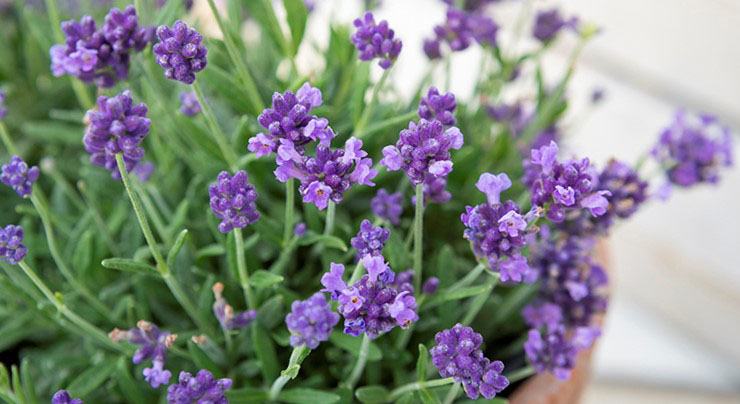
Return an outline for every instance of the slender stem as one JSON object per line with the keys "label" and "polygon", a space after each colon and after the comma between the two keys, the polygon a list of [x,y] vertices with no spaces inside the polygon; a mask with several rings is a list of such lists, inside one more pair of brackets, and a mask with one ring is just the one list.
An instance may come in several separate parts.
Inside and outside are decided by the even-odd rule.
{"label": "slender stem", "polygon": [[46,200],[38,187],[34,187],[30,198],[32,203],[40,217],[44,228],[48,246],[53,259],[62,274],[73,287],[90,303],[92,307],[107,319],[116,319],[112,311],[106,306],[83,284],[79,282],[63,260],[58,248],[52,226],[50,215],[46,205],[42,200]]}
{"label": "slender stem", "polygon": [[246,304],[249,309],[257,309],[257,302],[249,283],[248,272],[245,257],[243,237],[241,228],[235,228],[234,231],[238,274],[240,279],[241,286],[244,292]]}
{"label": "slender stem", "polygon": [[418,184],[416,187],[416,200],[414,224],[414,287],[417,295],[421,293],[422,267],[422,255],[423,233],[424,198],[423,191],[423,184]]}
{"label": "slender stem", "polygon": [[532,366],[527,366],[517,370],[505,376],[506,376],[510,383],[516,382],[526,378],[536,373]]}
{"label": "slender stem", "polygon": [[297,376],[297,370],[293,373],[290,371],[297,365],[299,369],[303,360],[310,354],[311,350],[304,344],[294,348],[292,352],[288,366],[273,383],[270,389],[269,394],[270,400],[276,400],[281,391],[285,385],[289,381]]}
{"label": "slender stem", "polygon": [[295,189],[295,178],[290,178],[286,183],[285,210],[285,218],[283,240],[283,244],[287,245],[291,238],[293,233],[293,219],[295,207],[294,199]]}
{"label": "slender stem", "polygon": [[647,161],[650,155],[650,153],[643,153],[637,160],[634,165],[634,170],[639,173],[639,172],[644,165]]}
{"label": "slender stem", "polygon": [[254,108],[255,112],[259,112],[265,109],[255,83],[247,67],[241,57],[231,34],[228,30],[223,21],[213,0],[207,0],[210,8],[222,33],[226,45],[227,51],[235,66],[238,74],[245,87]]}
{"label": "slender stem", "polygon": [[199,102],[202,108],[202,112],[205,118],[211,132],[223,155],[225,160],[232,170],[233,171],[238,171],[237,158],[234,152],[231,148],[228,140],[218,124],[210,106],[206,101],[199,83],[196,81],[192,85]]}
{"label": "slender stem", "polygon": [[143,8],[141,0],[134,0],[134,3],[137,16],[138,20],[141,25],[145,25],[143,20],[145,12],[144,8]]}
{"label": "slender stem", "polygon": [[385,69],[380,79],[375,85],[372,92],[371,99],[370,103],[366,105],[364,110],[354,130],[354,136],[358,138],[362,138],[364,136],[363,131],[367,124],[378,101],[378,96],[380,91],[384,85],[387,79],[390,74],[391,69]]}
{"label": "slender stem", "polygon": [[77,182],[77,187],[86,205],[85,207],[90,211],[99,230],[103,236],[104,240],[110,251],[117,256],[120,256],[120,251],[117,244],[115,243],[105,222],[102,217],[98,208],[88,191],[85,183],[81,180]]}
{"label": "slender stem", "polygon": [[479,263],[479,264],[464,277],[460,280],[445,290],[448,292],[454,291],[468,285],[478,278],[478,276],[482,273],[485,268],[484,264]]}
{"label": "slender stem", "polygon": [[443,402],[443,404],[452,404],[457,397],[460,391],[461,385],[461,383],[455,383],[449,391]]}
{"label": "slender stem", "polygon": [[330,235],[333,233],[335,222],[336,208],[336,204],[330,200],[328,203],[324,232],[323,235]]}
{"label": "slender stem", "polygon": [[13,142],[12,141],[6,127],[2,121],[0,121],[0,137],[3,143],[11,155],[17,155],[18,153]]}
{"label": "slender stem", "polygon": [[170,245],[172,242],[172,238],[161,216],[157,211],[153,202],[140,183],[139,183],[135,177],[132,183],[146,211],[148,212],[153,224],[163,241],[165,245]]}
{"label": "slender stem", "polygon": [[370,339],[367,334],[363,334],[363,338],[358,357],[357,361],[351,373],[347,383],[347,387],[352,390],[360,378],[364,370],[367,360],[369,349],[370,343]]}
{"label": "slender stem", "polygon": [[408,125],[409,121],[410,121],[418,117],[418,112],[414,110],[399,116],[396,116],[380,122],[374,125],[370,126],[362,133],[358,133],[357,136],[359,138],[363,138],[372,134],[379,132],[395,126],[403,124]]}
{"label": "slender stem", "polygon": [[128,353],[128,350],[110,340],[105,333],[79,316],[63,304],[25,261],[22,261],[18,263],[25,273],[41,291],[50,303],[55,306],[60,313],[65,316],[68,320],[76,325],[88,335],[103,345],[122,353]]}
{"label": "slender stem", "polygon": [[488,283],[491,287],[485,292],[480,294],[473,299],[467,312],[463,318],[461,322],[463,325],[468,326],[475,318],[482,308],[485,303],[491,295],[493,290],[498,282],[499,278],[497,277],[489,277]]}
{"label": "slender stem", "polygon": [[391,402],[399,398],[406,393],[416,391],[422,388],[426,388],[437,387],[453,383],[455,383],[454,378],[448,376],[448,378],[432,380],[423,382],[413,382],[399,387],[391,391],[388,396],[388,401]]}
{"label": "slender stem", "polygon": [[353,271],[349,281],[348,284],[351,285],[355,283],[363,274],[363,269],[362,260],[358,261]]}

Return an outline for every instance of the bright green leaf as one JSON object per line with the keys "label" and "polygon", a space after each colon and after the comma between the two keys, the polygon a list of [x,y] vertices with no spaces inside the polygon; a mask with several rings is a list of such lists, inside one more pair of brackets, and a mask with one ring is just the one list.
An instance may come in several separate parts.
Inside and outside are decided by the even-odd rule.
{"label": "bright green leaf", "polygon": [[252,286],[259,289],[263,288],[267,288],[277,284],[283,281],[284,279],[282,276],[273,274],[267,271],[263,270],[258,270],[250,275],[249,281]]}
{"label": "bright green leaf", "polygon": [[119,270],[129,272],[142,273],[146,274],[153,275],[157,272],[155,268],[147,264],[137,261],[131,259],[121,258],[109,258],[103,260],[101,264],[106,268]]}
{"label": "bright green leaf", "polygon": [[[330,336],[330,341],[335,345],[351,353],[356,357],[359,356],[360,349],[362,341],[362,337],[356,337],[342,333],[338,331],[333,331]],[[375,343],[371,341],[368,352],[368,361],[377,361],[382,359],[382,352]]]}
{"label": "bright green leaf", "polygon": [[388,389],[384,387],[379,385],[373,386],[366,386],[359,388],[355,391],[355,396],[358,400],[364,404],[378,404],[387,402],[389,393]]}
{"label": "bright green leaf", "polygon": [[323,391],[305,388],[295,388],[293,389],[283,390],[278,397],[279,400],[287,403],[296,404],[314,404],[318,403],[327,404],[332,404],[338,402],[341,398],[336,394]]}

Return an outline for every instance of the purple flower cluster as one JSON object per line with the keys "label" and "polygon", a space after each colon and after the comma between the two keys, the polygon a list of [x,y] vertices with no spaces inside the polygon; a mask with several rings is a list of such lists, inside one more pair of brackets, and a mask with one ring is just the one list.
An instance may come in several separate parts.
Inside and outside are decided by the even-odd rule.
{"label": "purple flower cluster", "polygon": [[339,314],[332,311],[330,306],[322,293],[318,292],[309,298],[303,301],[294,301],[291,306],[291,312],[286,316],[285,320],[287,327],[291,334],[290,339],[291,346],[296,347],[304,344],[311,349],[316,349],[320,342],[328,340],[333,328],[338,322],[340,318]]}
{"label": "purple flower cluster", "polygon": [[0,259],[11,265],[14,265],[23,260],[27,253],[27,249],[23,243],[24,229],[20,226],[12,225],[8,225],[3,228],[0,228]]}
{"label": "purple flower cluster", "polygon": [[72,398],[69,393],[65,390],[58,390],[53,396],[51,400],[51,404],[84,404],[83,400],[78,398]]}
{"label": "purple flower cluster", "polygon": [[577,28],[578,19],[576,17],[566,20],[561,16],[558,9],[551,9],[553,10],[539,11],[536,16],[533,31],[533,36],[541,42],[547,42],[553,39],[561,29],[568,27],[575,29]]}
{"label": "purple flower cluster", "polygon": [[109,337],[115,342],[125,340],[131,343],[139,346],[133,357],[133,363],[137,364],[143,361],[151,358],[152,362],[152,368],[144,368],[143,373],[146,381],[150,383],[154,389],[164,384],[168,384],[171,376],[171,372],[163,368],[166,358],[168,348],[171,348],[178,335],[163,331],[161,331],[157,326],[149,322],[141,320],[137,323],[137,327],[127,331],[123,331],[117,328],[109,333]]}
{"label": "purple flower cluster", "polygon": [[[423,187],[424,204],[433,203],[443,203],[449,201],[452,197],[451,193],[446,190],[447,180],[447,176],[436,176],[427,172],[424,176]],[[416,197],[415,194],[412,198],[412,204],[416,205]]]}
{"label": "purple flower cluster", "polygon": [[232,380],[227,378],[215,379],[211,372],[205,369],[201,369],[194,378],[190,373],[183,371],[180,373],[178,383],[169,386],[167,398],[169,404],[191,404],[195,403],[204,404],[226,404],[230,401],[223,395],[232,385]]}
{"label": "purple flower cluster", "polygon": [[184,115],[189,116],[194,116],[201,112],[202,108],[196,96],[195,92],[181,92],[180,95],[181,106],[180,110]]}
{"label": "purple flower cluster", "polygon": [[25,197],[31,194],[33,183],[38,179],[40,172],[37,166],[30,167],[20,156],[13,156],[8,164],[2,165],[2,171],[0,174],[0,181],[14,189],[19,196]]}
{"label": "purple flower cluster", "polygon": [[402,41],[394,37],[394,30],[390,29],[386,20],[383,20],[377,25],[371,12],[367,12],[363,17],[355,20],[354,24],[357,30],[351,37],[352,42],[360,53],[359,58],[363,61],[370,61],[380,57],[379,65],[384,69],[390,68],[400,54],[402,47]]}
{"label": "purple flower cluster", "polygon": [[276,178],[283,183],[290,178],[298,178],[301,182],[299,191],[303,197],[303,203],[314,203],[320,211],[328,206],[329,201],[338,204],[343,200],[343,193],[356,184],[372,186],[376,185],[371,181],[379,171],[372,169],[372,161],[362,149],[362,141],[353,137],[346,141],[344,149],[332,150],[330,146],[319,143],[315,151],[315,156],[306,155],[294,146],[292,142],[284,139],[278,149],[278,156],[277,161],[279,166],[275,171]]}
{"label": "purple flower cluster", "polygon": [[209,189],[210,201],[210,207],[215,216],[221,220],[218,226],[219,230],[223,233],[227,233],[231,231],[235,228],[243,228],[255,222],[260,218],[260,214],[256,209],[256,200],[258,195],[253,185],[248,183],[248,176],[245,170],[241,170],[232,176],[227,171],[222,171],[218,176],[218,182],[210,185]]}
{"label": "purple flower cluster", "polygon": [[4,91],[0,90],[0,120],[4,119],[7,115],[8,109],[4,104],[5,103],[6,95]]}
{"label": "purple flower cluster", "polygon": [[177,20],[171,28],[164,25],[157,27],[156,34],[160,42],[154,45],[153,50],[157,57],[157,63],[165,69],[165,77],[175,80],[191,85],[195,80],[195,74],[205,68],[207,64],[207,48],[202,44],[203,36],[194,29],[188,27],[185,22]]}
{"label": "purple flower cluster", "polygon": [[430,174],[436,177],[446,177],[452,170],[453,163],[450,158],[450,149],[460,150],[464,142],[463,136],[459,129],[454,126],[445,130],[443,124],[436,120],[430,120],[421,119],[419,123],[410,122],[408,129],[401,130],[400,137],[395,146],[390,145],[383,148],[384,159],[380,162],[390,171],[403,169],[413,184],[417,185],[423,182],[425,174]]}
{"label": "purple flower cluster", "polygon": [[312,108],[320,107],[323,103],[321,91],[317,88],[311,87],[309,83],[304,83],[300,89],[295,93],[288,91],[284,94],[274,93],[272,99],[272,108],[265,109],[258,117],[259,124],[270,132],[266,133],[260,133],[250,139],[248,145],[248,150],[256,153],[257,158],[277,151],[282,141],[290,141],[295,149],[302,154],[304,146],[312,141],[318,141],[326,146],[335,135],[329,126],[327,119],[319,119],[315,116],[310,114]]}
{"label": "purple flower cluster", "polygon": [[457,121],[454,115],[457,105],[454,94],[450,92],[441,95],[436,87],[430,87],[426,96],[421,98],[418,110],[418,115],[422,118],[428,120],[436,119],[446,126],[454,126]]}
{"label": "purple flower cluster", "polygon": [[664,168],[669,182],[682,187],[688,187],[701,183],[718,183],[720,167],[732,166],[732,142],[730,129],[719,123],[716,117],[708,115],[691,115],[679,109],[672,124],[661,133],[659,140],[651,153]]}
{"label": "purple flower cluster", "polygon": [[601,333],[598,328],[584,327],[579,327],[568,334],[564,326],[560,325],[553,328],[549,328],[543,333],[537,329],[531,329],[528,334],[528,339],[524,344],[524,351],[535,369],[538,373],[549,371],[559,379],[566,380],[570,378],[570,374],[576,363],[578,352],[591,346],[595,340]]}
{"label": "purple flower cluster", "polygon": [[80,22],[72,21],[66,21],[62,23],[62,30],[66,36],[64,45],[53,45],[50,50],[52,73],[58,77],[66,74],[74,76],[88,83],[95,81],[99,87],[106,88],[112,87],[117,81],[125,79],[128,74],[131,52],[143,50],[152,39],[153,29],[139,26],[135,8],[129,5],[124,11],[114,8],[105,16],[105,23],[101,29],[97,29],[94,19],[88,16],[83,17]]}
{"label": "purple flower cluster", "polygon": [[423,47],[424,51],[429,59],[438,59],[442,57],[441,43],[447,43],[451,51],[461,51],[467,49],[475,39],[479,44],[495,47],[497,40],[497,34],[499,27],[491,18],[481,13],[465,11],[452,7],[447,10],[445,23],[434,27],[435,38],[431,39],[425,39]]}
{"label": "purple flower cluster", "polygon": [[386,190],[381,188],[378,191],[375,197],[371,201],[371,209],[374,214],[380,218],[387,221],[393,225],[399,224],[403,208],[402,207],[403,195],[399,192],[389,194]]}
{"label": "purple flower cluster", "polygon": [[521,216],[519,206],[513,201],[500,202],[500,193],[510,187],[512,183],[505,173],[495,175],[488,173],[483,173],[476,184],[477,188],[487,196],[488,202],[474,207],[466,206],[466,212],[461,215],[461,220],[465,225],[464,238],[470,241],[474,252],[478,258],[485,258],[488,262],[488,268],[499,273],[501,280],[505,282],[522,282],[530,283],[535,281],[537,273],[530,268],[525,257],[521,253],[521,249],[528,245],[526,236],[535,230],[529,226],[528,217]]}
{"label": "purple flower cluster", "polygon": [[362,258],[362,262],[367,272],[361,279],[350,286],[342,280],[344,265],[332,263],[330,271],[322,276],[321,282],[324,287],[321,291],[331,293],[332,300],[336,300],[339,304],[338,311],[345,319],[345,326],[344,333],[356,336],[364,333],[371,338],[375,338],[382,333],[387,332],[397,325],[405,329],[413,322],[418,321],[417,304],[412,291],[407,290],[411,283],[405,281],[401,284],[395,283],[396,274],[386,264],[382,255],[375,256],[367,255]]}
{"label": "purple flower cluster", "polygon": [[212,309],[219,322],[224,329],[229,331],[243,328],[249,325],[256,317],[258,313],[254,310],[248,310],[240,312],[235,312],[232,306],[228,304],[228,303],[222,295],[225,286],[220,282],[218,282],[213,285],[212,289],[215,299]]}
{"label": "purple flower cluster", "polygon": [[606,190],[595,190],[595,175],[588,159],[572,160],[563,163],[557,160],[558,145],[552,140],[549,145],[531,150],[531,161],[525,164],[526,172],[523,181],[530,189],[532,205],[545,209],[547,218],[556,223],[564,221],[568,212],[580,208],[588,208],[592,216],[604,215],[609,204],[607,197],[612,194]]}
{"label": "purple flower cluster", "polygon": [[510,385],[508,379],[502,375],[505,365],[500,361],[490,361],[479,348],[484,339],[470,327],[465,327],[458,323],[453,328],[438,332],[435,336],[435,341],[437,345],[430,349],[433,364],[438,370],[442,378],[453,377],[456,382],[462,383],[469,399],[477,399],[481,394],[485,399],[490,399]]}
{"label": "purple flower cluster", "polygon": [[382,254],[382,250],[390,235],[390,230],[379,226],[377,227],[373,226],[369,220],[365,219],[361,224],[360,230],[355,237],[350,240],[351,246],[358,250],[358,259],[367,255],[378,256]]}
{"label": "purple flower cluster", "polygon": [[100,96],[97,101],[97,108],[88,111],[86,117],[89,122],[83,141],[87,152],[91,153],[90,161],[94,164],[110,170],[114,179],[121,179],[117,166],[115,154],[122,153],[127,171],[131,171],[136,164],[144,156],[144,150],[140,145],[141,141],[148,135],[151,121],[146,117],[148,107],[143,103],[134,105],[130,92],[127,90],[113,97]]}

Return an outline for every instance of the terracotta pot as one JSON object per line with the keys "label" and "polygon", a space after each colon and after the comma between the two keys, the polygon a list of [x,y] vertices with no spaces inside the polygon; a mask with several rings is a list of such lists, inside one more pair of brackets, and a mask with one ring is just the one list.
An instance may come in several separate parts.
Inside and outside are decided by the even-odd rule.
{"label": "terracotta pot", "polygon": [[[574,369],[569,380],[561,380],[549,373],[538,374],[530,378],[519,388],[513,394],[509,400],[509,404],[570,404],[579,402],[589,380],[592,356],[596,343],[590,349],[580,352]],[[596,260],[608,273],[610,261],[607,244],[603,239],[596,245]],[[600,316],[595,320],[599,324],[603,324],[604,316]]]}

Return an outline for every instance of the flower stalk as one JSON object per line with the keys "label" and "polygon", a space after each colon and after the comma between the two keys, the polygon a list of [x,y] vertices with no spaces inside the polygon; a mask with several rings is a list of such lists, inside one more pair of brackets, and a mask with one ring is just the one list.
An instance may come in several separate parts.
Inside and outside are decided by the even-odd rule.
{"label": "flower stalk", "polygon": [[289,178],[286,182],[285,211],[285,218],[283,238],[283,245],[287,246],[292,236],[293,232],[293,220],[295,208],[294,200],[295,190],[295,178]]}
{"label": "flower stalk", "polygon": [[240,279],[240,283],[244,293],[246,304],[249,309],[257,309],[257,302],[252,289],[249,283],[249,279],[247,266],[245,256],[243,236],[241,228],[234,228],[234,234],[235,244],[238,274]]}
{"label": "flower stalk", "polygon": [[379,81],[374,85],[371,97],[370,103],[366,105],[360,118],[354,130],[354,136],[361,140],[365,135],[364,130],[367,125],[372,114],[378,102],[378,96],[380,91],[384,86],[390,74],[391,69],[385,69]]}
{"label": "flower stalk", "polygon": [[333,201],[329,201],[328,204],[324,231],[323,235],[332,235],[334,230],[335,222],[336,209],[336,205]]}
{"label": "flower stalk", "polygon": [[416,201],[414,223],[414,289],[418,296],[421,292],[422,264],[423,225],[424,205],[423,183],[421,183],[416,186]]}
{"label": "flower stalk", "polygon": [[302,362],[312,351],[305,344],[294,348],[291,354],[288,366],[282,371],[280,376],[274,381],[270,389],[269,394],[270,400],[276,400],[285,385],[297,376]]}
{"label": "flower stalk", "polygon": [[207,103],[203,92],[198,82],[197,81],[192,84],[195,93],[202,108],[202,112],[205,118],[214,139],[220,148],[225,160],[233,172],[238,170],[237,162],[237,158],[234,152],[230,146],[228,140],[218,124],[213,111]]}
{"label": "flower stalk", "polygon": [[364,370],[367,360],[369,351],[370,343],[370,339],[367,334],[363,334],[362,342],[358,356],[358,358],[347,382],[347,386],[350,390],[354,389],[355,385],[359,380]]}
{"label": "flower stalk", "polygon": [[394,401],[409,392],[413,392],[419,390],[423,388],[429,388],[443,386],[448,384],[455,383],[455,378],[449,377],[447,378],[427,381],[421,382],[413,382],[399,387],[391,391],[388,397],[388,401],[390,402]]}

